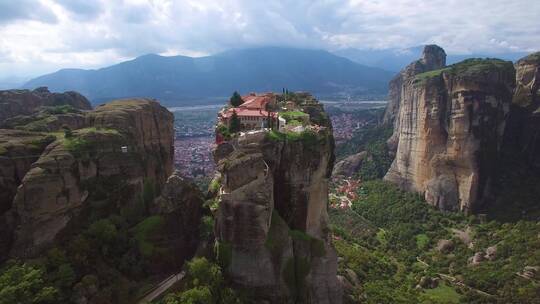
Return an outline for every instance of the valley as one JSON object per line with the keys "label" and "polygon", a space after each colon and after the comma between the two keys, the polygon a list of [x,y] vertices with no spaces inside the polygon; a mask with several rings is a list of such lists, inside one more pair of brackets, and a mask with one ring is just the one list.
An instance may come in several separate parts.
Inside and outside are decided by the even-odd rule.
{"label": "valley", "polygon": [[45,88],[1,91],[0,165],[2,196],[0,223],[1,260],[0,301],[16,302],[20,294],[33,294],[24,303],[132,303],[147,299],[153,303],[347,303],[538,303],[540,253],[538,143],[538,53],[525,57],[515,64],[497,59],[472,59],[446,66],[444,49],[429,44],[420,58],[402,70],[390,83],[389,101],[342,99],[320,101],[308,92],[234,94],[222,104],[167,108],[155,100],[144,98],[117,99],[93,108],[85,97],[75,92],[55,93]]}
{"label": "valley", "polygon": [[187,0],[0,0],[0,304],[540,304],[540,1],[320,0],[313,1]]}

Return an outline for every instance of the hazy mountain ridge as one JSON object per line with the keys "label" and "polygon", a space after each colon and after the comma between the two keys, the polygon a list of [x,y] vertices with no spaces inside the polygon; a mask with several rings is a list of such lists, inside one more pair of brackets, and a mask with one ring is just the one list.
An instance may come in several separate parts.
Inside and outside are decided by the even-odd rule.
{"label": "hazy mountain ridge", "polygon": [[96,70],[64,69],[54,73],[38,77],[27,82],[23,87],[30,88],[47,86],[54,91],[77,90],[95,102],[113,98],[140,96],[154,97],[165,101],[183,99],[228,96],[234,89],[242,92],[259,91],[280,91],[284,86],[291,90],[307,90],[321,95],[338,94],[362,95],[369,94],[386,94],[386,84],[393,74],[377,68],[364,66],[322,50],[294,49],[271,47],[253,49],[233,50],[210,56],[197,58],[182,56],[167,57],[151,54],[104,68]]}
{"label": "hazy mountain ridge", "polygon": [[[355,62],[368,66],[376,67],[390,71],[397,72],[407,66],[410,62],[414,61],[421,56],[424,46],[418,46],[404,49],[380,49],[382,50],[368,49],[363,50],[351,48],[334,51],[334,54],[347,58]],[[447,64],[454,64],[469,58],[497,58],[511,61],[515,61],[529,54],[525,52],[489,53],[476,52],[469,54],[448,54],[447,59]]]}

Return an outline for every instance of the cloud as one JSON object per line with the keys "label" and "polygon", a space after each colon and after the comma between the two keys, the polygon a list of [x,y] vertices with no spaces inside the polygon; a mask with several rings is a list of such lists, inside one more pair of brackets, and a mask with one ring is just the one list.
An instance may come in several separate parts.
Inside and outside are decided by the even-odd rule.
{"label": "cloud", "polygon": [[34,0],[15,0],[17,1],[2,0],[0,3],[0,25],[12,22],[23,20],[35,20],[48,23],[54,23],[58,20],[52,10],[44,5],[38,1]]}
{"label": "cloud", "polygon": [[95,18],[101,13],[103,8],[101,0],[91,0],[93,1],[85,0],[53,0],[58,4],[71,13],[77,18],[84,20],[90,20]]}
{"label": "cloud", "polygon": [[537,17],[540,13],[540,1],[520,0],[340,0],[269,0],[265,1],[235,0],[21,0],[0,2],[0,74],[15,71],[37,74],[65,67],[95,68],[147,53],[201,55],[215,53],[229,49],[273,45],[334,50],[344,48],[374,49],[405,48],[428,43],[438,43],[450,53],[462,53],[531,51],[540,49],[540,30]]}

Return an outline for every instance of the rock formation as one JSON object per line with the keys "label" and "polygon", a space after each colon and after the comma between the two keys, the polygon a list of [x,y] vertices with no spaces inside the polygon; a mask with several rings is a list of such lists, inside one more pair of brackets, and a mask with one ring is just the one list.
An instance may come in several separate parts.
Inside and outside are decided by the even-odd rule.
{"label": "rock formation", "polygon": [[173,115],[155,101],[144,99],[131,99],[111,102],[85,114],[85,123],[88,127],[77,130],[63,136],[56,134],[56,139],[48,145],[24,176],[14,198],[12,208],[6,216],[13,225],[14,231],[14,241],[11,251],[11,256],[22,257],[35,255],[48,246],[71,220],[75,219],[82,209],[91,201],[102,201],[113,197],[117,208],[133,205],[137,199],[143,185],[147,180],[162,186],[172,172],[173,144]]}
{"label": "rock formation", "polygon": [[414,62],[409,65],[393,78],[389,84],[389,101],[383,117],[383,123],[388,124],[393,124],[394,128],[394,131],[388,142],[389,147],[391,151],[395,151],[399,140],[399,125],[400,127],[399,115],[401,104],[403,99],[411,93],[408,90],[412,81],[414,81],[416,75],[426,72],[442,68],[446,65],[446,54],[444,50],[438,46],[434,45],[426,45],[423,51],[422,58]]}
{"label": "rock formation", "polygon": [[363,151],[356,154],[351,155],[340,161],[335,164],[332,174],[333,177],[350,177],[354,175],[361,168],[362,164],[368,155],[367,151]]}
{"label": "rock formation", "polygon": [[174,261],[165,261],[161,258],[153,263],[156,267],[160,267],[164,269],[178,268],[186,260],[192,257],[199,243],[200,231],[200,220],[203,214],[203,207],[204,200],[201,191],[192,183],[180,176],[179,172],[175,171],[167,180],[163,188],[159,197],[154,200],[151,207],[151,213],[163,217],[165,225],[163,240],[174,252]]}
{"label": "rock formation", "polygon": [[537,52],[521,59],[515,64],[516,72],[516,88],[507,125],[505,132],[504,149],[508,158],[512,157],[525,161],[525,166],[532,166],[540,169],[540,52]]}
{"label": "rock formation", "polygon": [[20,115],[30,115],[37,111],[40,107],[64,105],[69,105],[76,109],[85,110],[91,110],[92,108],[89,101],[83,96],[75,92],[55,93],[51,93],[45,86],[32,91],[28,90],[6,90],[0,91],[0,125],[2,125],[5,120]]}
{"label": "rock formation", "polygon": [[[494,59],[471,59],[449,67],[420,74],[404,79],[395,125],[398,139],[396,156],[392,165],[385,178],[406,190],[424,193],[426,201],[444,210],[474,211],[486,196],[492,175],[496,167],[505,126],[505,119],[510,107],[515,81],[515,73],[512,63]],[[435,60],[432,67],[438,66],[445,61]]]}
{"label": "rock formation", "polygon": [[321,126],[292,137],[281,133],[260,131],[253,134],[241,136],[228,143],[221,144],[214,153],[222,179],[216,225],[218,256],[234,283],[255,293],[259,300],[274,303],[341,303],[341,289],[336,275],[337,267],[337,256],[331,244],[327,217],[328,183],[334,161],[332,129],[320,104],[311,102],[303,106],[303,110],[310,114],[312,124]]}

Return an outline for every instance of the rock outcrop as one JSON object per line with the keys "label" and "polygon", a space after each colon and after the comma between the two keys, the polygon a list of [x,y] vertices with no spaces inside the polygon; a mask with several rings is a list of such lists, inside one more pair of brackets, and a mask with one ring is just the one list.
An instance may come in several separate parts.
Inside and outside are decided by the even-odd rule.
{"label": "rock outcrop", "polygon": [[[400,102],[395,124],[398,133],[396,157],[385,179],[392,182],[409,191],[424,193],[426,201],[444,210],[461,210],[467,212],[474,211],[479,207],[489,191],[490,180],[496,167],[505,126],[505,120],[510,108],[515,81],[515,73],[512,63],[494,59],[471,59],[449,67],[416,75],[403,82]],[[438,66],[445,61],[435,60],[432,66]]]}
{"label": "rock outcrop", "polygon": [[0,91],[0,127],[4,122],[5,120],[14,117],[21,115],[30,115],[37,111],[40,107],[50,107],[62,105],[68,105],[76,109],[85,110],[91,110],[92,108],[90,102],[83,96],[77,92],[51,93],[45,86],[32,91],[28,90],[6,90]]}
{"label": "rock outcrop", "polygon": [[0,215],[4,213],[11,208],[11,204],[19,185],[26,174],[30,169],[32,164],[36,161],[47,146],[49,144],[56,139],[54,136],[44,133],[39,133],[14,130],[0,129]]}
{"label": "rock outcrop", "polygon": [[525,162],[525,166],[532,166],[540,170],[540,52],[537,52],[521,59],[515,64],[516,72],[516,88],[507,125],[505,132],[504,149],[508,157],[514,157]]}
{"label": "rock outcrop", "polygon": [[397,144],[399,140],[400,130],[399,132],[400,124],[399,115],[402,101],[410,95],[409,86],[414,80],[416,75],[426,72],[443,68],[446,64],[446,54],[443,49],[436,45],[428,45],[424,47],[422,58],[414,62],[409,65],[393,78],[389,84],[389,101],[383,117],[383,124],[392,124],[394,127],[394,132],[388,141],[389,149],[394,152],[397,148]]}
{"label": "rock outcrop", "polygon": [[309,105],[303,105],[304,111],[310,114],[312,124],[317,125],[312,129],[293,136],[274,132],[263,131],[238,137],[214,153],[222,177],[216,225],[218,257],[235,284],[253,291],[259,300],[274,303],[341,303],[341,289],[337,276],[337,256],[331,244],[327,217],[328,183],[334,161],[332,129],[320,104],[311,101]]}
{"label": "rock outcrop", "polygon": [[172,172],[173,152],[173,115],[155,101],[144,99],[131,99],[111,102],[85,114],[87,127],[59,137],[47,147],[23,178],[15,196],[10,216],[15,224],[14,243],[11,252],[11,256],[22,257],[33,256],[52,243],[57,236],[80,212],[91,201],[103,201],[112,197],[116,208],[128,207],[136,202],[144,183],[148,181],[162,186]]}
{"label": "rock outcrop", "polygon": [[332,174],[333,177],[350,177],[354,175],[360,168],[362,164],[368,155],[367,151],[363,151],[356,154],[351,155],[340,161],[335,164]]}
{"label": "rock outcrop", "polygon": [[174,252],[172,261],[166,261],[161,258],[153,263],[154,267],[166,269],[177,268],[186,260],[192,257],[199,243],[200,231],[200,221],[203,214],[203,206],[204,200],[201,192],[196,185],[185,179],[176,170],[167,180],[163,188],[159,197],[154,200],[151,207],[151,213],[163,217],[165,228],[161,241],[166,243],[168,248],[171,248]]}

